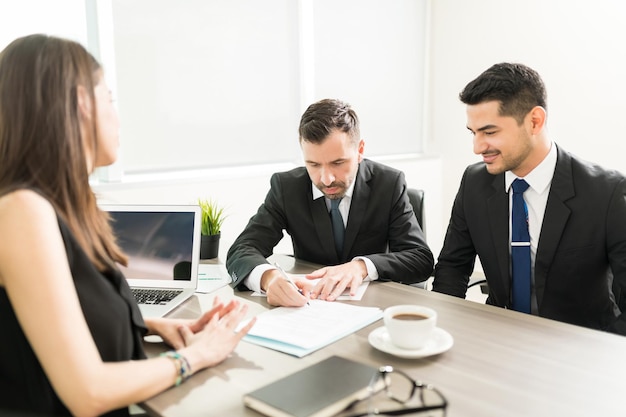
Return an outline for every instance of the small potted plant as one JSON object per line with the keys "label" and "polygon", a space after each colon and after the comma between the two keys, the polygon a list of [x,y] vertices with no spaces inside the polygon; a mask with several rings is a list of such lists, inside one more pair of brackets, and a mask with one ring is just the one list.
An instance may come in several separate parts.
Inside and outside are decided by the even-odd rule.
{"label": "small potted plant", "polygon": [[219,242],[221,234],[221,227],[226,216],[223,208],[218,205],[216,201],[209,199],[203,199],[198,199],[198,203],[201,209],[201,218],[202,222],[201,229],[201,242],[200,259],[212,259],[218,257],[219,249]]}

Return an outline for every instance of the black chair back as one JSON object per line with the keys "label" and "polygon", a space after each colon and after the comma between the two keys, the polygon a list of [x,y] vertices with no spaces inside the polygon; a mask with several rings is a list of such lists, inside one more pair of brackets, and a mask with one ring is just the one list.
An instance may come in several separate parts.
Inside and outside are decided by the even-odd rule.
{"label": "black chair back", "polygon": [[424,191],[420,189],[407,188],[408,197],[412,206],[418,222],[425,236],[425,222],[424,197]]}

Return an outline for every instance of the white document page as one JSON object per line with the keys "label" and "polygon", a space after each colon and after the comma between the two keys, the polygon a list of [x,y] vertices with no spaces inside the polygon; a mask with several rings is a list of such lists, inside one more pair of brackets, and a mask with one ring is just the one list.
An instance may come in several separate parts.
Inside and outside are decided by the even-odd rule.
{"label": "white document page", "polygon": [[223,265],[219,264],[200,264],[198,268],[198,284],[196,290],[199,293],[210,293],[231,283],[231,279],[230,276]]}
{"label": "white document page", "polygon": [[300,357],[312,352],[356,331],[382,318],[382,310],[377,307],[368,307],[358,306],[337,302],[330,302],[318,300],[311,300],[309,305],[301,307],[278,307],[258,315],[257,321],[248,334],[243,340],[264,346]]}

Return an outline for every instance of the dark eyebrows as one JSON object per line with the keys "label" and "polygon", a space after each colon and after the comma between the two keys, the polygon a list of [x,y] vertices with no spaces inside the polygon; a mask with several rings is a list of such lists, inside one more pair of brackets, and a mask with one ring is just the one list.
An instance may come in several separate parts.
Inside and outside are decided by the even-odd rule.
{"label": "dark eyebrows", "polygon": [[[488,125],[486,125],[477,129],[476,132],[482,132],[488,130],[497,129],[498,127],[498,126],[490,124]],[[468,130],[469,130],[473,133],[475,133],[474,129],[473,131],[469,126],[466,126]]]}
{"label": "dark eyebrows", "polygon": [[[343,163],[344,162],[350,158],[348,158],[343,157],[329,162],[331,164]],[[310,160],[304,160],[305,164],[311,164],[318,165],[322,165],[322,163]]]}

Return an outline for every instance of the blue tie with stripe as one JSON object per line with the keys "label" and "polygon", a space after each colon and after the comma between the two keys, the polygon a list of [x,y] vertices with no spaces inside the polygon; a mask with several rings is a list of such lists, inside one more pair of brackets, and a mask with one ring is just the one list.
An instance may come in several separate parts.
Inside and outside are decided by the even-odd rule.
{"label": "blue tie with stripe", "polygon": [[530,239],[528,227],[528,220],[527,207],[522,194],[528,189],[529,185],[523,180],[518,178],[512,184],[513,193],[512,202],[512,221],[511,250],[512,272],[512,298],[514,310],[527,313],[531,313],[531,270]]}
{"label": "blue tie with stripe", "polygon": [[342,199],[330,199],[331,207],[330,214],[336,251],[339,258],[342,258],[343,244],[344,242],[345,228],[341,214],[339,210],[339,205]]}

